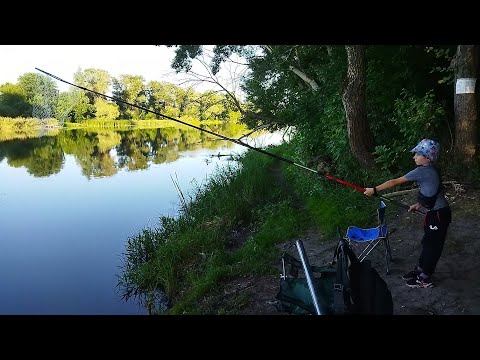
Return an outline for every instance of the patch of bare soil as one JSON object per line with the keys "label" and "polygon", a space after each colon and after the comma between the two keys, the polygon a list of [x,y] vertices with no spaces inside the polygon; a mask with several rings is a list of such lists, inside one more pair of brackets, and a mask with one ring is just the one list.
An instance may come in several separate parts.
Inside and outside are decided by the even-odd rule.
{"label": "patch of bare soil", "polygon": [[[455,188],[447,187],[446,191],[452,210],[452,221],[450,225],[442,254],[433,277],[434,287],[413,289],[406,286],[401,277],[404,273],[412,269],[416,263],[421,251],[421,241],[423,234],[423,215],[416,213],[410,213],[392,203],[386,205],[397,209],[387,212],[387,224],[391,232],[390,239],[393,260],[390,264],[391,274],[387,275],[384,258],[382,251],[374,251],[368,257],[381,276],[387,283],[392,294],[395,315],[447,315],[480,314],[480,265],[478,261],[480,253],[480,190],[466,187],[456,186]],[[227,286],[243,293],[244,305],[237,308],[236,314],[257,315],[281,315],[273,304],[279,287],[281,267],[278,260],[279,276],[248,277],[232,281]],[[310,264],[320,266],[332,261],[334,251],[337,244],[336,239],[324,239],[315,229],[311,229],[300,238],[303,242]],[[295,245],[296,239],[292,239],[280,246],[299,259]],[[415,194],[411,193],[395,199],[407,204],[414,203]],[[383,250],[381,245],[376,249]]]}
{"label": "patch of bare soil", "polygon": [[[378,246],[368,257],[374,266],[387,283],[392,294],[395,315],[441,315],[480,314],[480,265],[478,261],[480,253],[480,189],[450,183],[446,188],[446,195],[452,210],[452,221],[450,225],[442,254],[433,277],[434,287],[414,289],[407,287],[401,276],[415,265],[420,254],[424,215],[417,213],[410,213],[392,203],[387,203],[387,223],[390,233],[389,237],[393,260],[390,264],[391,273],[387,276],[382,245]],[[279,312],[275,306],[275,296],[279,289],[281,269],[281,262],[278,258],[278,262],[272,265],[278,267],[278,275],[262,276],[243,276],[224,284],[217,295],[205,299],[205,307],[211,309],[211,313],[243,315],[286,315]],[[332,261],[337,242],[335,238],[324,238],[315,228],[311,228],[302,236],[280,244],[280,248],[299,258],[295,245],[296,240],[302,240],[310,264],[320,266]],[[242,245],[250,233],[247,229],[240,229],[233,236],[227,247],[232,250]],[[396,198],[396,200],[408,204],[416,203],[415,191]],[[282,177],[278,166],[272,169],[280,186],[288,186]],[[365,226],[365,224],[350,224],[358,226]]]}

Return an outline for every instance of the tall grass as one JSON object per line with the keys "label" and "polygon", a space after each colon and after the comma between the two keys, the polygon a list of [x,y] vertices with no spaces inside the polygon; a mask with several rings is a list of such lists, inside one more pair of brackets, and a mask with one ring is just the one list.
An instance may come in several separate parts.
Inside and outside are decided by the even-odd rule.
{"label": "tall grass", "polygon": [[49,129],[43,135],[58,134],[58,128],[59,122],[55,119],[44,119],[41,123],[38,119],[32,118],[8,118],[0,117],[0,141],[19,139],[33,138],[38,137],[42,130]]}
{"label": "tall grass", "polygon": [[[285,167],[286,184],[278,180],[270,169],[283,163],[274,163],[273,158],[254,152],[249,152],[239,159],[239,166],[231,166],[218,171],[189,195],[176,217],[160,217],[158,228],[145,230],[127,240],[124,267],[118,285],[125,298],[135,297],[153,313],[183,314],[220,313],[226,309],[210,308],[201,301],[210,294],[215,293],[224,281],[246,274],[275,274],[277,270],[274,264],[280,256],[280,250],[276,245],[302,233],[310,226],[316,226],[328,236],[333,234],[337,226],[344,227],[353,223],[361,225],[371,221],[368,209],[374,211],[376,203],[365,201],[364,197],[347,191],[318,185],[318,177],[309,177],[301,168],[289,166]],[[230,246],[235,233],[243,233],[244,237],[235,247]],[[157,303],[159,291],[165,295],[162,304]],[[285,151],[284,146],[268,150],[275,152]],[[302,199],[306,206],[298,206],[298,198]],[[237,306],[249,299],[243,299]]]}
{"label": "tall grass", "polygon": [[[157,120],[122,120],[100,119],[92,119],[77,123],[65,122],[65,127],[73,129],[133,129],[131,128],[140,129],[163,128],[171,127],[180,128],[191,128],[191,126],[185,125],[177,121],[167,119]],[[189,121],[184,121],[188,124],[196,126],[204,125],[205,126],[222,124],[220,121],[203,121],[201,122],[197,119],[189,119]]]}

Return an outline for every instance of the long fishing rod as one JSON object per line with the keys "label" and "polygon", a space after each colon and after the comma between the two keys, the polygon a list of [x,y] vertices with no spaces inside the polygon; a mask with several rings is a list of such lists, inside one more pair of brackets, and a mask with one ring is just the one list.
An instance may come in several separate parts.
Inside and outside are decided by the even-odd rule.
{"label": "long fishing rod", "polygon": [[[57,80],[75,87],[118,102],[161,116],[165,118],[213,135],[228,141],[233,142],[250,149],[293,165],[322,176],[326,178],[337,182],[341,184],[352,188],[360,192],[364,193],[366,189],[357,185],[349,183],[343,180],[326,173],[322,173],[318,171],[299,164],[291,160],[259,148],[254,147],[237,139],[231,138],[225,136],[197,126],[148,109],[138,105],[127,102],[121,99],[106,95],[84,87],[71,83],[41,69],[35,68],[37,70]],[[403,208],[408,210],[409,206],[393,199],[377,194],[374,195],[386,201],[391,202]],[[425,214],[425,213],[417,209],[416,212]]]}

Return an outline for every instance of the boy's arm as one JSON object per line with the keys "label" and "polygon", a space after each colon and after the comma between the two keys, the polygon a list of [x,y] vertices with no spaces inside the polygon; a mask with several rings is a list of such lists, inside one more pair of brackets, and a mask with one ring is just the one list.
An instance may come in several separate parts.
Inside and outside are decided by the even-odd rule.
{"label": "boy's arm", "polygon": [[366,188],[364,194],[370,197],[379,191],[385,190],[401,184],[410,181],[404,176],[401,177],[389,180],[379,185],[372,188]]}

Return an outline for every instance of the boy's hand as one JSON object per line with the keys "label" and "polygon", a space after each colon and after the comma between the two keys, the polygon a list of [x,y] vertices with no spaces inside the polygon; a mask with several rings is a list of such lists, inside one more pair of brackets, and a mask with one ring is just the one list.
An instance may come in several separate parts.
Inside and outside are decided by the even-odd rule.
{"label": "boy's hand", "polygon": [[365,195],[369,197],[371,197],[374,193],[374,191],[375,193],[374,188],[365,188],[364,196]]}
{"label": "boy's hand", "polygon": [[420,209],[421,205],[418,203],[411,205],[408,210],[408,212],[416,211]]}

